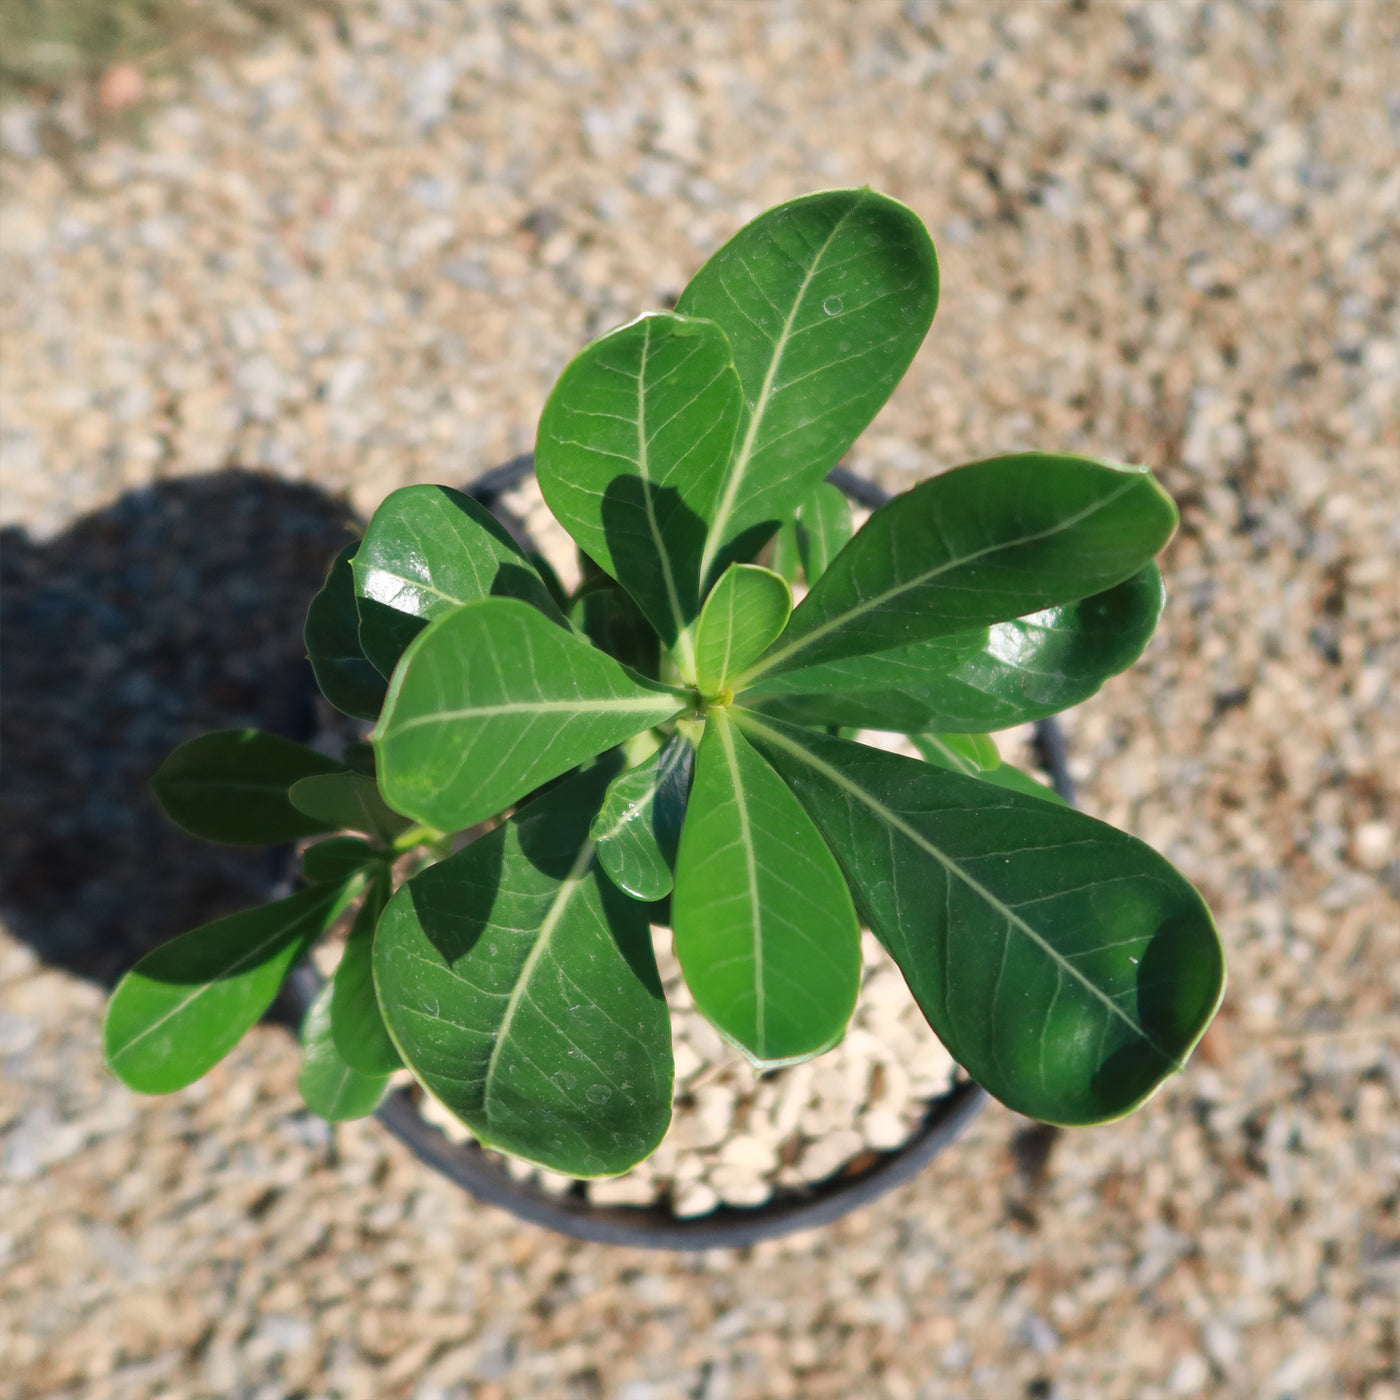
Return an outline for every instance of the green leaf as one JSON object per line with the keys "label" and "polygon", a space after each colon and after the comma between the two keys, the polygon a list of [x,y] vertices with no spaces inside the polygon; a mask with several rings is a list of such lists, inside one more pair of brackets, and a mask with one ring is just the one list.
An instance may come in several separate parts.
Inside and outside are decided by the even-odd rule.
{"label": "green leaf", "polygon": [[621,1173],[653,1151],[669,1124],[673,1073],[669,1018],[653,955],[645,907],[618,892],[598,868],[587,826],[601,799],[609,770],[600,765],[551,790],[505,824],[415,877],[394,896],[380,921],[374,952],[376,982],[385,1018],[406,1062],[425,1087],[487,1144],[570,1175],[586,1177]]}
{"label": "green leaf", "polygon": [[351,930],[334,977],[331,1005],[331,1028],[337,1053],[349,1068],[369,1077],[387,1075],[400,1066],[401,1059],[385,1027],[374,986],[372,954],[376,928],[391,891],[387,875],[371,880]]}
{"label": "green leaf", "polygon": [[627,666],[650,678],[657,677],[660,665],[660,646],[657,634],[628,593],[606,575],[600,574],[583,586],[573,600],[569,612],[570,622],[596,646]]}
{"label": "green leaf", "polygon": [[641,764],[618,775],[609,786],[601,808],[589,831],[598,848],[598,860],[615,884],[638,900],[653,901],[663,898],[672,889],[675,862],[692,776],[694,750],[689,740],[678,734]]}
{"label": "green leaf", "polygon": [[342,836],[319,842],[307,848],[302,857],[302,874],[311,883],[342,883],[364,868],[381,860],[383,856],[366,842],[357,837]]}
{"label": "green leaf", "polygon": [[356,540],[346,545],[331,563],[324,584],[309,604],[304,631],[306,651],[319,689],[331,704],[345,714],[362,719],[376,719],[387,687],[384,679],[364,654],[359,641],[359,621],[351,561],[360,545]]}
{"label": "green leaf", "polygon": [[594,560],[628,590],[666,643],[674,646],[699,611],[700,560],[707,524],[742,412],[740,384],[725,335],[713,322],[654,312],[610,333],[586,348],[565,370],[544,408],[535,452],[540,487],[553,513]]}
{"label": "green leaf", "polygon": [[[1121,583],[1094,596],[971,633],[960,633],[864,657],[851,657],[760,681],[750,699],[780,717],[818,725],[837,723],[910,732],[934,726],[966,730],[1005,729],[1061,712],[1094,695],[1106,680],[1133,664],[1154,631],[1165,597],[1161,576],[1154,564]],[[956,657],[948,655],[948,643],[969,642]],[[769,700],[789,693],[793,699]]]}
{"label": "green leaf", "polygon": [[840,1041],[856,1002],[861,961],[857,918],[841,871],[799,801],[732,724],[727,711],[713,710],[707,718],[679,851],[672,907],[676,954],[698,1008],[759,1066],[770,1067],[813,1057]]}
{"label": "green leaf", "polygon": [[840,489],[828,482],[822,481],[799,507],[796,519],[796,539],[805,578],[809,584],[814,584],[826,570],[830,562],[852,537],[853,523],[850,505]]}
{"label": "green leaf", "polygon": [[867,655],[1073,602],[1108,589],[1144,569],[1172,535],[1177,516],[1173,502],[1144,468],[1123,467],[1079,457],[1024,453],[969,464],[920,484],[878,510],[832,563],[795,612],[779,644],[750,672],[750,681],[845,657]]}
{"label": "green leaf", "polygon": [[305,1055],[298,1086],[309,1109],[322,1118],[334,1122],[366,1117],[375,1111],[389,1087],[389,1073],[373,1075],[360,1072],[342,1058],[332,1034],[332,984],[322,988],[308,1009],[300,1032]]}
{"label": "green leaf", "polygon": [[278,902],[253,908],[190,931],[148,953],[121,979],[108,1004],[104,1026],[105,1053],[109,1067],[127,1086],[145,1093],[168,1093],[193,1083],[228,1054],[271,1004],[287,973],[344,906],[347,889],[316,885]]}
{"label": "green leaf", "polygon": [[548,588],[522,550],[489,511],[462,493],[443,486],[421,485],[394,490],[378,507],[352,562],[364,652],[385,677],[389,677],[406,646],[427,624],[465,603],[488,597],[509,597],[526,602],[562,625],[563,619]]}
{"label": "green leaf", "polygon": [[791,585],[796,584],[802,577],[802,562],[798,544],[796,516],[790,516],[784,520],[772,542],[771,568]]}
{"label": "green leaf", "polygon": [[393,810],[383,800],[375,780],[349,770],[302,779],[293,785],[289,794],[292,804],[298,809],[334,828],[360,831],[388,842],[413,823]]}
{"label": "green leaf", "polygon": [[703,695],[717,695],[767,649],[781,633],[792,611],[792,592],[786,581],[776,572],[754,565],[731,564],[706,599],[696,633],[696,681]]}
{"label": "green leaf", "polygon": [[1133,1110],[1183,1064],[1219,1005],[1224,977],[1222,950],[1210,913],[1193,887],[1160,856],[1135,839],[1081,813],[890,753],[744,714],[745,731],[798,795],[838,857],[872,929],[895,959],[934,1030],[976,1080],[1011,1108],[1044,1121],[1069,1125],[1107,1121]]}
{"label": "green leaf", "polygon": [[766,674],[742,693],[745,707],[757,708],[790,722],[819,727],[835,725],[910,733],[928,728],[931,723],[926,692],[987,644],[988,629],[981,628],[865,656],[843,658],[791,673]]}
{"label": "green leaf", "polygon": [[304,777],[339,770],[339,763],[288,739],[257,729],[213,731],[178,746],[154,773],[149,784],[162,809],[182,829],[205,840],[236,845],[278,844],[331,830],[327,824],[300,811],[288,800],[289,787]]}
{"label": "green leaf", "polygon": [[928,734],[909,736],[913,745],[927,761],[947,770],[978,778],[1008,789],[1061,805],[1067,805],[1058,792],[1001,760],[990,736],[973,735]]}
{"label": "green leaf", "polygon": [[412,643],[395,675],[379,725],[373,735],[383,793],[394,808],[445,832],[465,828],[496,814],[543,783],[681,711],[685,698],[640,680],[610,658],[524,604],[506,599],[490,599],[465,606],[435,623]]}
{"label": "green leaf", "polygon": [[783,204],[748,224],[708,260],[681,295],[677,311],[717,322],[728,337],[743,390],[744,417],[711,522],[701,566],[702,578],[713,579],[732,559],[751,558],[771,532],[828,473],[881,408],[905,372],[930,327],[938,299],[938,270],[933,246],[920,219],[904,205],[866,188],[815,193]]}

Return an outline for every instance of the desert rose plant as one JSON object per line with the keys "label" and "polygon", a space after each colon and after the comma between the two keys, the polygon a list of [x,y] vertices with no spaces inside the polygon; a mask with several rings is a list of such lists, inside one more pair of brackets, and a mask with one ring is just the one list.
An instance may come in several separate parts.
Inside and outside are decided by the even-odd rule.
{"label": "desert rose plant", "polygon": [[[760,1070],[816,1057],[841,1039],[859,993],[861,923],[875,932],[953,1058],[1005,1105],[1052,1124],[1097,1124],[1132,1111],[1182,1066],[1220,1002],[1224,973],[1220,942],[1203,899],[1164,858],[1001,762],[989,735],[1079,703],[1140,655],[1165,597],[1154,558],[1174,532],[1175,506],[1145,468],[1058,454],[1022,452],[946,470],[878,508],[855,534],[846,500],[824,479],[890,395],[928,332],[939,296],[935,251],[919,218],[895,200],[863,188],[814,194],[774,208],[745,227],[701,268],[672,312],[649,313],[593,342],[566,368],[543,410],[535,458],[545,501],[581,549],[583,582],[571,595],[474,500],[444,487],[397,490],[335,561],[305,620],[308,653],[328,701],[375,726],[338,761],[266,732],[217,732],[181,746],[152,780],[168,814],[193,834],[235,844],[302,842],[304,889],[183,935],[143,959],[115,990],[105,1021],[109,1065],[136,1090],[170,1092],[206,1073],[268,1008],[286,974],[330,926],[357,906],[337,971],[305,1018],[302,1087],[309,1106],[332,1120],[371,1112],[402,1065],[484,1143],[580,1178],[621,1173],[654,1150],[672,1118],[672,1039],[649,927],[667,921],[695,1005]],[[909,734],[923,760],[859,742],[864,730]]]}

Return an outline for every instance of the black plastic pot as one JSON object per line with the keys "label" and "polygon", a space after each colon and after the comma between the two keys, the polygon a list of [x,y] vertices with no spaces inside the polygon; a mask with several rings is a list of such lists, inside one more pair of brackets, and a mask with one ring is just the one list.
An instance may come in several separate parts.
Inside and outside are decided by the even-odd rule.
{"label": "black plastic pot", "polygon": [[[701,1217],[679,1217],[663,1204],[649,1207],[591,1205],[581,1183],[560,1196],[511,1177],[502,1159],[473,1142],[454,1143],[420,1115],[413,1090],[400,1089],[389,1096],[376,1113],[381,1123],[422,1161],[484,1202],[503,1208],[519,1218],[585,1241],[682,1251],[747,1246],[796,1231],[827,1225],[913,1178],[960,1135],[989,1101],[987,1093],[966,1079],[928,1103],[924,1120],[911,1138],[897,1150],[864,1154],[828,1179],[810,1187],[780,1190],[764,1205],[748,1208],[721,1206]],[[525,454],[485,474],[466,490],[526,544],[523,526],[501,505],[501,497],[533,471],[533,455]],[[1037,742],[1045,766],[1062,798],[1075,802],[1062,733],[1052,719],[1037,725]],[[828,478],[858,504],[875,509],[889,499],[883,489],[839,467]],[[319,978],[306,966],[288,982],[290,1009],[298,1021],[314,995]]]}

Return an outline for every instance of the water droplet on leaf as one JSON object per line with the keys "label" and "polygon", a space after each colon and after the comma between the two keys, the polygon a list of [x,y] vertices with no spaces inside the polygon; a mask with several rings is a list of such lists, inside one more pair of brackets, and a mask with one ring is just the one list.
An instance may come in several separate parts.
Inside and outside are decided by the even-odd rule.
{"label": "water droplet on leaf", "polygon": [[612,1090],[607,1086],[600,1084],[593,1084],[586,1091],[586,1096],[590,1102],[600,1105],[607,1102],[612,1097]]}
{"label": "water droplet on leaf", "polygon": [[822,308],[825,314],[832,316],[839,314],[844,308],[844,303],[842,298],[838,296],[829,296],[823,301]]}

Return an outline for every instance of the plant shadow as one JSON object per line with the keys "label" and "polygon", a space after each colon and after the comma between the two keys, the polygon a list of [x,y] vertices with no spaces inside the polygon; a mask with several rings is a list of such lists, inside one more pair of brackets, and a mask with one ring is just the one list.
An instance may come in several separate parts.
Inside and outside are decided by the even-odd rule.
{"label": "plant shadow", "polygon": [[254,726],[303,740],[316,728],[315,692],[301,639],[302,619],[331,559],[358,525],[347,503],[320,490],[237,468],[210,475],[155,484],[83,518],[51,541],[34,541],[20,528],[0,531],[0,597],[5,637],[0,733],[4,756],[0,783],[0,918],[11,935],[32,947],[44,961],[109,987],[147,950],[193,926],[268,898],[286,875],[286,852],[211,846],[181,833],[163,816],[146,787],[150,775],[174,745],[210,729]]}

